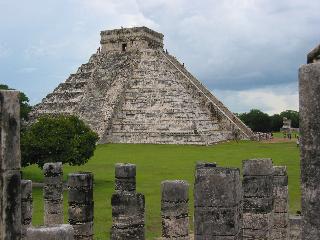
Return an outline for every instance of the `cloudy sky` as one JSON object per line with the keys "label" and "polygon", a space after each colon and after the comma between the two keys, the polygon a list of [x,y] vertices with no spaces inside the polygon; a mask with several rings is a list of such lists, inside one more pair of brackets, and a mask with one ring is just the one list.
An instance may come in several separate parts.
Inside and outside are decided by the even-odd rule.
{"label": "cloudy sky", "polygon": [[63,81],[83,63],[87,62],[91,54],[95,52],[99,45],[100,31],[108,29],[133,26],[146,26],[165,34],[165,48],[178,59],[221,100],[234,112],[246,112],[255,107],[272,114],[288,109],[298,110],[298,89],[297,70],[300,65],[306,62],[306,53],[320,43],[320,0],[314,0],[146,0],[14,0],[0,0],[0,82],[25,92],[33,104],[37,103]]}

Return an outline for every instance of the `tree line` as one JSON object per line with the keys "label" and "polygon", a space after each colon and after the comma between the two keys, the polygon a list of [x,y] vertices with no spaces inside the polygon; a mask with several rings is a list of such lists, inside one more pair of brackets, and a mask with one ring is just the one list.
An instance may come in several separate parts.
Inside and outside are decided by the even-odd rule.
{"label": "tree line", "polygon": [[292,110],[288,110],[284,111],[279,114],[268,115],[268,114],[261,111],[262,110],[255,109],[251,109],[249,113],[244,113],[236,114],[244,123],[254,131],[257,132],[278,132],[283,125],[283,118],[286,117],[286,118],[291,120],[291,127],[295,128],[299,128],[299,112]]}

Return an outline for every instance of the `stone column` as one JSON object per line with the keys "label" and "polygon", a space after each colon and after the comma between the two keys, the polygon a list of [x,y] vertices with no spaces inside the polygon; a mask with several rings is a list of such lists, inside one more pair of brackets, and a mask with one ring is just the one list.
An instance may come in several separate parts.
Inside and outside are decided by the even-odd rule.
{"label": "stone column", "polygon": [[287,168],[283,166],[274,166],[273,185],[273,195],[274,199],[273,212],[273,219],[272,240],[285,240],[289,239],[289,224],[288,201],[288,181]]}
{"label": "stone column", "polygon": [[21,183],[20,168],[21,164],[20,155],[20,116],[19,91],[6,91],[0,90],[0,148],[0,228],[0,240],[16,240],[21,238]]}
{"label": "stone column", "polygon": [[31,227],[32,223],[32,212],[33,208],[32,205],[33,201],[32,196],[32,181],[30,180],[22,180],[21,183],[21,225],[22,223],[21,238],[26,240],[26,236],[27,228]]}
{"label": "stone column", "polygon": [[320,188],[320,125],[320,61],[302,66],[299,71],[299,89],[300,93],[299,97],[300,111],[299,109],[300,123],[300,144],[301,166],[302,210],[302,240],[320,239]]}
{"label": "stone column", "polygon": [[62,180],[63,174],[62,169],[62,165],[61,161],[56,163],[45,163],[43,168],[44,176],[44,185],[43,189],[44,201],[44,225],[47,226],[59,224],[63,224],[64,220],[63,209],[63,184]]}
{"label": "stone column", "polygon": [[93,196],[93,173],[72,173],[68,175],[68,184],[69,196],[68,200],[69,204],[68,212],[69,216],[69,223],[73,226],[74,230],[75,240],[92,240],[94,235],[93,230],[94,207]]}
{"label": "stone column", "polygon": [[144,194],[136,193],[135,189],[136,183],[135,179],[136,173],[136,166],[133,164],[122,164],[120,163],[115,165],[115,192],[112,196],[111,202],[112,208],[112,218],[113,222],[111,230],[111,240],[131,239],[135,239],[140,240],[145,239],[144,221],[145,203]]}
{"label": "stone column", "polygon": [[244,194],[243,213],[243,239],[271,239],[271,233],[273,225],[272,217],[273,205],[273,167],[271,159],[254,159],[243,161],[243,190]]}
{"label": "stone column", "polygon": [[189,239],[189,219],[188,212],[189,190],[189,184],[185,181],[178,180],[168,181],[169,180],[161,182],[161,190],[162,194],[161,205],[162,227],[162,235],[163,239],[171,239],[184,240]]}
{"label": "stone column", "polygon": [[63,240],[76,240],[74,237],[74,231],[72,226],[68,224],[64,224],[62,225],[58,225],[47,227],[46,226],[34,228],[35,227],[31,227],[27,229],[27,239],[30,240],[58,240],[56,239]]}
{"label": "stone column", "polygon": [[240,176],[240,170],[235,168],[230,168],[218,167],[214,164],[206,163],[200,163],[196,165],[194,192],[194,240],[200,240],[223,239],[234,240],[241,239],[242,219],[242,194]]}
{"label": "stone column", "polygon": [[289,240],[301,240],[302,224],[302,219],[300,215],[290,215],[289,220],[289,230],[290,234],[289,236]]}

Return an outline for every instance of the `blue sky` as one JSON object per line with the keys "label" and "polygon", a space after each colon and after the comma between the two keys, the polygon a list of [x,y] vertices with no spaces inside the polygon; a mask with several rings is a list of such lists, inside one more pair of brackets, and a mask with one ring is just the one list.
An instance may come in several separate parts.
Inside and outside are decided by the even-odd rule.
{"label": "blue sky", "polygon": [[25,92],[33,104],[37,103],[63,81],[83,63],[87,62],[90,56],[99,46],[100,30],[134,26],[147,26],[165,35],[165,47],[182,62],[201,81],[234,112],[244,112],[254,108],[258,108],[269,113],[279,112],[288,109],[298,109],[298,88],[297,71],[300,65],[306,63],[306,54],[320,42],[320,0],[201,0],[197,1],[185,0],[51,0],[8,1],[0,0],[0,82]]}

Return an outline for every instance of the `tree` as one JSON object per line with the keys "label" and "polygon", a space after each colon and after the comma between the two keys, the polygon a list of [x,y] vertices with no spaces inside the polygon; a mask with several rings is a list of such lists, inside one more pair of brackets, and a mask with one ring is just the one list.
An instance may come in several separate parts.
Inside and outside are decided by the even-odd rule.
{"label": "tree", "polygon": [[283,119],[279,114],[275,114],[270,117],[271,119],[271,124],[270,122],[271,127],[271,131],[276,132],[280,131],[280,129],[283,125]]}
{"label": "tree", "polygon": [[[20,92],[19,96],[20,106],[20,119],[23,121],[27,121],[28,119],[28,115],[31,110],[31,106],[29,104],[29,99],[24,92]],[[15,90],[4,84],[0,84],[0,89],[3,90]]]}
{"label": "tree", "polygon": [[269,115],[257,109],[251,109],[249,113],[245,113],[239,114],[239,118],[248,126],[254,131],[257,132],[270,132],[270,119]]}
{"label": "tree", "polygon": [[89,158],[93,155],[96,145],[99,136],[94,132],[81,120],[74,116],[64,116],[60,115],[55,117],[49,116],[40,117],[37,122],[28,127],[21,135],[21,143],[22,165],[26,166],[37,163],[40,168],[47,162],[62,162],[63,164],[67,163],[70,165],[81,165],[87,162]]}

